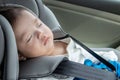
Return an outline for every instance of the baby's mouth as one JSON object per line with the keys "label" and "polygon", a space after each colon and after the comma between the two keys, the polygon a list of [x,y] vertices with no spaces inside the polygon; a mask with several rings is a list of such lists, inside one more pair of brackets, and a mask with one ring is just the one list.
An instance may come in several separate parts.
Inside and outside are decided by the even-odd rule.
{"label": "baby's mouth", "polygon": [[46,45],[49,39],[49,37],[45,37],[43,41],[44,45]]}

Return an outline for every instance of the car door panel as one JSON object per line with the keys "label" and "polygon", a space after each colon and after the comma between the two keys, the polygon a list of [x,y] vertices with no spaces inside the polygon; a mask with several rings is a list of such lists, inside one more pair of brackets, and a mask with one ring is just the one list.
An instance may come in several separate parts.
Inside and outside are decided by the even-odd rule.
{"label": "car door panel", "polygon": [[57,18],[64,30],[72,35],[90,47],[114,47],[114,48],[118,46],[119,45],[120,37],[120,17],[119,15],[106,12],[90,8],[67,3],[54,0],[53,1],[45,0],[44,1],[49,8],[53,11]]}

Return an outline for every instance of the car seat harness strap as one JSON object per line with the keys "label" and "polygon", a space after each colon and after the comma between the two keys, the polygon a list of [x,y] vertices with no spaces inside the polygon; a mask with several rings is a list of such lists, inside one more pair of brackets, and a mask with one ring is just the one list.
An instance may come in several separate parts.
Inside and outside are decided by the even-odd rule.
{"label": "car seat harness strap", "polygon": [[76,62],[72,62],[74,61],[65,60],[67,61],[63,61],[61,62],[53,73],[58,74],[60,74],[70,76],[79,78],[87,80],[116,80],[116,76],[115,73],[108,71],[100,69],[92,68],[94,67],[89,67],[85,65],[79,63],[79,64]]}
{"label": "car seat harness strap", "polygon": [[70,37],[77,43],[81,46],[93,56],[101,62],[103,63],[111,69],[112,71],[116,71],[115,67],[110,63],[103,58],[97,54],[92,50],[79,41],[73,37],[71,35],[67,34],[68,37]]}

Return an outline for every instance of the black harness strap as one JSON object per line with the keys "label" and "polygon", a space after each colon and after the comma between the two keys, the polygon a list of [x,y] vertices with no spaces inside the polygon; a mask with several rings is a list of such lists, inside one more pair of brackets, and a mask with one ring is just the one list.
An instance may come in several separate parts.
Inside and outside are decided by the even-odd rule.
{"label": "black harness strap", "polygon": [[110,63],[100,56],[90,49],[82,43],[70,35],[69,34],[66,36],[70,37],[77,43],[81,46],[92,55],[97,59],[103,63],[107,66],[113,71],[116,71],[115,67]]}

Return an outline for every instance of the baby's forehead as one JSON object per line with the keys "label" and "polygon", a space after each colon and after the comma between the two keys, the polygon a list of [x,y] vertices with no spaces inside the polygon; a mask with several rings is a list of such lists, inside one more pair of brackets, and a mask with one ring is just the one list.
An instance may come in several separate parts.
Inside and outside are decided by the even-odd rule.
{"label": "baby's forehead", "polygon": [[[18,21],[18,22],[15,26],[14,31],[17,39],[20,41],[24,39],[24,35],[25,37],[28,33],[29,35],[31,31],[32,32],[34,26],[36,26],[35,23],[37,23],[38,19],[36,18],[32,19],[34,20],[29,21],[23,20],[25,21],[20,20],[22,21]],[[29,19],[28,18],[28,20],[29,20]]]}

